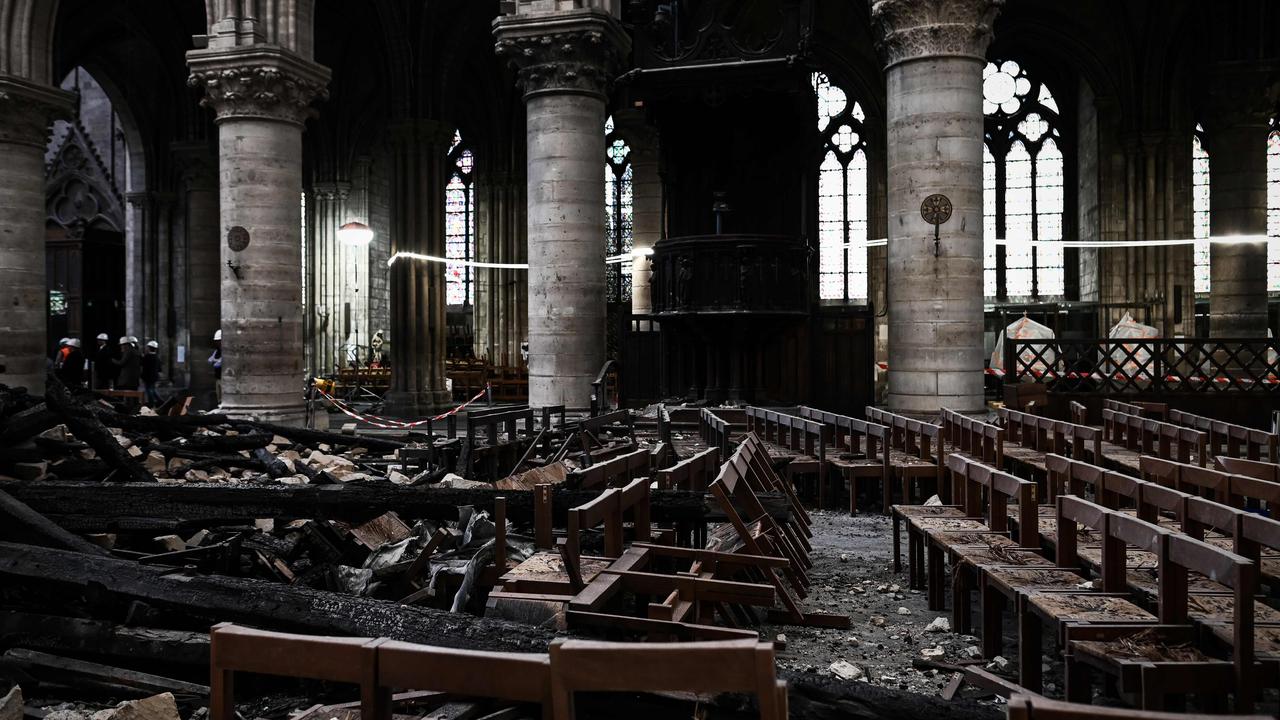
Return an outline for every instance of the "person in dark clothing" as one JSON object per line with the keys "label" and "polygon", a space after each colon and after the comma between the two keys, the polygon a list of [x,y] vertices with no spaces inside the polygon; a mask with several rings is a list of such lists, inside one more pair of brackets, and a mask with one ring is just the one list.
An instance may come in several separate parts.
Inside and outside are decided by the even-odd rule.
{"label": "person in dark clothing", "polygon": [[215,380],[215,393],[217,404],[221,406],[222,398],[222,373],[223,357],[221,341],[222,335],[220,328],[213,334],[213,343],[214,349],[207,361],[213,369]]}
{"label": "person in dark clothing", "polygon": [[115,357],[115,350],[109,342],[109,336],[105,333],[100,333],[97,337],[97,346],[92,355],[93,367],[93,380],[95,389],[104,390],[112,388],[117,372],[117,368],[113,361]]}
{"label": "person in dark clothing", "polygon": [[143,355],[140,362],[141,370],[141,378],[144,386],[146,402],[153,407],[161,403],[161,399],[156,388],[159,376],[160,366],[158,352],[158,344],[155,340],[147,342],[146,351]]}
{"label": "person in dark clothing", "polygon": [[63,357],[61,363],[56,372],[58,378],[66,385],[70,387],[77,387],[82,385],[84,378],[85,358],[80,348],[80,340],[71,337],[67,342],[67,352]]}
{"label": "person in dark clothing", "polygon": [[121,390],[129,390],[136,391],[139,385],[141,365],[141,359],[136,346],[136,339],[132,336],[122,336],[119,341],[121,356],[112,360],[118,371],[115,383],[115,388]]}

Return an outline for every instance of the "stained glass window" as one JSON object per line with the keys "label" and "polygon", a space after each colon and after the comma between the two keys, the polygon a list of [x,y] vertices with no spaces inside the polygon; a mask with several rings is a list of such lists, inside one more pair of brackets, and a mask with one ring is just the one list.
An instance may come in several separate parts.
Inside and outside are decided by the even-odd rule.
{"label": "stained glass window", "polygon": [[633,170],[630,161],[630,146],[615,131],[613,117],[608,117],[605,128],[606,144],[605,185],[606,219],[606,255],[611,257],[625,255],[624,261],[606,264],[606,289],[607,299],[609,303],[629,302],[631,297],[631,277],[632,263],[629,255],[633,248]]}
{"label": "stained glass window", "polygon": [[1268,290],[1272,292],[1280,292],[1280,117],[1272,119],[1272,128],[1267,141],[1267,203],[1268,213],[1267,234],[1271,240],[1268,244]]}
{"label": "stained glass window", "polygon": [[1194,246],[1194,290],[1196,294],[1208,294],[1210,290],[1210,158],[1204,146],[1204,128],[1197,123],[1192,141],[1193,238],[1197,241]]}
{"label": "stained glass window", "polygon": [[[475,256],[475,211],[474,154],[463,145],[460,132],[456,132],[448,154],[450,174],[445,190],[445,235],[447,259],[471,262]],[[450,263],[446,265],[446,301],[448,305],[470,305],[474,303],[474,272],[470,265]]]}
{"label": "stained glass window", "polygon": [[[1064,172],[1058,106],[1047,86],[1032,78],[1018,63],[1008,60],[988,63],[984,71],[985,146],[984,151],[984,286],[987,296],[1018,300],[1059,298],[1065,294],[1064,250],[1058,247],[1030,243],[1063,240],[1065,207]],[[995,243],[1000,237],[1007,241],[1002,253]]]}
{"label": "stained glass window", "polygon": [[819,167],[818,199],[819,281],[819,298],[826,300],[866,302],[867,294],[868,178],[868,168],[864,125],[865,115],[859,103],[849,101],[847,94],[822,73],[813,73],[812,82],[817,99],[818,129],[824,140],[823,154]]}

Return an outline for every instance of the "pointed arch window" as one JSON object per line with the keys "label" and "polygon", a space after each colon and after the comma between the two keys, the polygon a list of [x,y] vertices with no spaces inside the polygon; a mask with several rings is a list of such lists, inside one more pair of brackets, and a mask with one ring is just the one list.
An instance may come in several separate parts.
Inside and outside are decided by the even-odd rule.
{"label": "pointed arch window", "polygon": [[1280,116],[1272,120],[1267,142],[1267,205],[1268,211],[1267,234],[1271,241],[1268,244],[1268,291],[1273,292],[1280,292]]}
{"label": "pointed arch window", "polygon": [[1193,237],[1196,241],[1193,248],[1194,266],[1194,291],[1198,296],[1210,293],[1210,158],[1206,149],[1204,127],[1197,123],[1192,140]]}
{"label": "pointed arch window", "polygon": [[609,303],[629,302],[631,298],[631,260],[629,255],[633,248],[633,170],[630,160],[631,148],[617,132],[611,115],[605,124],[606,146],[605,179],[606,225],[606,257],[625,256],[622,261],[606,264],[606,289],[607,299]]}
{"label": "pointed arch window", "polygon": [[864,112],[859,103],[850,101],[846,92],[832,82],[826,74],[818,72],[811,76],[817,102],[817,128],[823,139],[818,182],[819,299],[849,302],[866,302],[867,296],[868,180],[868,170]]}
{"label": "pointed arch window", "polygon": [[[989,62],[984,71],[985,146],[984,151],[985,266],[984,285],[988,296],[1017,300],[1058,298],[1065,294],[1064,250],[1060,247],[1028,244],[1032,241],[1063,241],[1065,203],[1064,180],[1064,159],[1058,106],[1048,87],[1032,77],[1015,60]],[[1008,244],[1002,249],[995,245],[996,238],[1004,238]]]}
{"label": "pointed arch window", "polygon": [[[474,154],[463,143],[460,132],[456,132],[448,154],[450,173],[448,182],[445,188],[445,225],[446,259],[468,263],[474,260],[476,247],[475,224]],[[452,306],[474,304],[474,270],[469,264],[446,264],[446,303]]]}

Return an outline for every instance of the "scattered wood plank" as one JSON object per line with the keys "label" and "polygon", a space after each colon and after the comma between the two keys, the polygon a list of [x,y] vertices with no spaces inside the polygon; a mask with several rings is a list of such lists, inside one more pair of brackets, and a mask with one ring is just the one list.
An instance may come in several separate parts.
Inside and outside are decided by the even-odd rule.
{"label": "scattered wood plank", "polygon": [[209,638],[205,633],[124,626],[105,621],[15,611],[0,614],[0,644],[6,647],[17,647],[59,653],[70,653],[172,663],[195,667],[206,666],[209,661]]}
{"label": "scattered wood plank", "polygon": [[209,687],[143,672],[75,659],[27,649],[16,648],[6,651],[3,657],[6,662],[14,663],[38,677],[44,676],[86,678],[154,693],[170,692],[177,694],[208,697]]}
{"label": "scattered wood plank", "polygon": [[129,455],[112,434],[92,412],[72,398],[66,387],[50,373],[46,381],[46,404],[78,439],[88,444],[98,456],[118,473],[120,481],[145,483],[154,482],[154,477]]}

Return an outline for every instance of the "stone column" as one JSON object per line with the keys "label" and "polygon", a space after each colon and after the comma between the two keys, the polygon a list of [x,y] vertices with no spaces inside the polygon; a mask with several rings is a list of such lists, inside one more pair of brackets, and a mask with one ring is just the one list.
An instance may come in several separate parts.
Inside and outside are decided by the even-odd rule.
{"label": "stone column", "polygon": [[[965,412],[983,408],[983,245],[982,150],[983,144],[982,73],[993,20],[1004,0],[875,0],[871,11],[878,46],[886,66],[887,103],[888,229],[889,407],[902,412],[929,414],[944,406]],[[954,209],[948,223],[942,226],[940,255],[934,255],[933,227],[921,218],[921,202],[934,192],[948,196]]]}
{"label": "stone column", "polygon": [[0,384],[28,388],[32,393],[43,394],[47,356],[51,350],[46,339],[47,317],[47,292],[45,246],[45,186],[44,155],[50,124],[55,118],[69,114],[74,102],[71,94],[15,78],[0,75],[0,338]]}
{"label": "stone column", "polygon": [[[477,357],[487,357],[496,365],[517,367],[521,366],[520,345],[524,338],[524,326],[527,315],[524,307],[527,295],[525,270],[481,268],[476,270],[475,337],[474,351]],[[484,262],[507,263],[524,262],[526,224],[524,218],[526,206],[524,195],[525,180],[523,175],[505,171],[489,171],[477,176],[477,259]]]}
{"label": "stone column", "polygon": [[1265,338],[1267,333],[1267,186],[1266,143],[1269,115],[1274,108],[1266,90],[1265,74],[1228,69],[1216,74],[1211,85],[1205,126],[1210,156],[1210,233],[1212,237],[1251,236],[1256,241],[1216,243],[1211,244],[1210,334],[1218,338]]}
{"label": "stone column", "polygon": [[[192,84],[204,88],[204,104],[215,109],[218,129],[221,236],[221,328],[223,332],[223,411],[234,417],[252,417],[284,423],[300,423],[303,418],[304,351],[302,346],[300,203],[303,124],[313,100],[324,96],[329,70],[275,47],[250,45],[226,50],[196,50],[188,53]],[[248,243],[239,250],[231,248],[230,236],[247,237]]]}
{"label": "stone column", "polygon": [[606,296],[605,291],[603,161],[606,88],[631,43],[614,16],[593,8],[573,10],[500,16],[494,23],[498,52],[517,66],[526,104],[527,118],[529,375],[530,405],[539,406],[562,404],[573,409],[590,406],[591,384],[605,361]]}
{"label": "stone column", "polygon": [[[407,259],[398,259],[390,269],[392,386],[385,399],[387,413],[404,417],[422,417],[448,405],[450,397],[445,385],[446,317],[444,264]],[[416,119],[396,122],[391,129],[393,167],[392,172],[391,239],[392,253],[407,252],[444,258],[444,196],[446,155],[453,136],[453,127],[437,120]]]}
{"label": "stone column", "polygon": [[182,167],[181,182],[185,200],[186,254],[187,258],[185,291],[188,310],[188,347],[186,363],[190,373],[190,390],[200,409],[213,407],[214,373],[207,360],[213,351],[212,336],[220,326],[220,247],[217,160],[204,143],[191,143],[174,147],[174,153]]}
{"label": "stone column", "polygon": [[644,110],[640,108],[629,108],[614,113],[615,125],[621,130],[631,149],[629,157],[632,171],[633,211],[633,248],[631,313],[636,314],[649,314],[652,310],[650,279],[652,275],[651,257],[638,251],[651,250],[662,237],[664,229],[663,206],[663,191],[659,162],[659,137],[656,129],[645,122]]}

